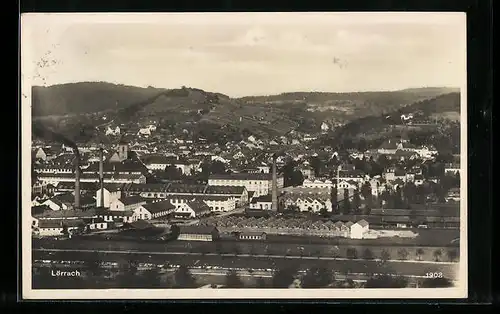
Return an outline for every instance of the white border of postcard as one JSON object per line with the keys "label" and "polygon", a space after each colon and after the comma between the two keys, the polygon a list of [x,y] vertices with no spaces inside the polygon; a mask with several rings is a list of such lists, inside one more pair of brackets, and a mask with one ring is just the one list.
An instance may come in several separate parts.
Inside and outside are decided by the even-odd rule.
{"label": "white border of postcard", "polygon": [[[107,14],[103,13],[77,14],[40,14],[30,13],[21,15],[21,93],[22,157],[21,165],[23,186],[22,191],[22,237],[21,241],[22,253],[22,294],[19,299],[73,299],[77,300],[92,299],[333,299],[351,298],[356,299],[374,299],[403,298],[407,299],[430,298],[467,298],[467,151],[466,60],[466,14],[461,12],[453,13],[380,12],[366,13],[356,13],[188,13],[159,13]],[[314,23],[315,15],[330,14],[333,19],[338,19],[344,23],[353,23],[357,20],[384,21],[388,19],[404,22],[408,21],[438,23],[452,21],[457,24],[457,31],[463,32],[463,83],[461,87],[461,170],[460,247],[459,286],[452,288],[363,289],[132,289],[36,290],[32,289],[31,244],[31,217],[30,210],[31,204],[30,185],[31,161],[29,152],[31,147],[31,80],[33,71],[30,53],[29,29],[43,23],[73,23],[77,22],[92,23],[111,23],[115,22],[130,23],[142,23],[185,22],[189,20],[198,23],[215,23],[223,19],[236,23],[244,16],[250,16],[254,21],[263,18],[277,22],[295,19],[298,15]]]}

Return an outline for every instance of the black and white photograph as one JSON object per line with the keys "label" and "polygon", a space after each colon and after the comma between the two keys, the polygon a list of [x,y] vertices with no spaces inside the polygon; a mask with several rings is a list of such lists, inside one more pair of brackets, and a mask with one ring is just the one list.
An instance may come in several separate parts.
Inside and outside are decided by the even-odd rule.
{"label": "black and white photograph", "polygon": [[22,206],[22,298],[27,299],[220,299],[467,298],[467,193],[466,14],[449,12],[235,13],[67,13],[33,13],[21,15]]}

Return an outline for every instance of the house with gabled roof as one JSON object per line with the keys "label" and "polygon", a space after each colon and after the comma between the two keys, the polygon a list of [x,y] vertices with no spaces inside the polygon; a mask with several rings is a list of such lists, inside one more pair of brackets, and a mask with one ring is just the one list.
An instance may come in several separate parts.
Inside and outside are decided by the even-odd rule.
{"label": "house with gabled roof", "polygon": [[175,217],[182,218],[188,218],[186,219],[202,217],[207,215],[211,213],[211,209],[205,202],[198,200],[193,200],[182,204],[175,210]]}
{"label": "house with gabled roof", "polygon": [[365,220],[360,220],[350,226],[350,238],[355,239],[363,239],[364,235],[369,231],[369,223]]}
{"label": "house with gabled roof", "polygon": [[134,211],[135,216],[135,220],[148,220],[155,219],[167,216],[175,212],[176,208],[168,199],[159,201],[148,203],[138,206]]}
{"label": "house with gabled roof", "polygon": [[378,153],[380,154],[384,154],[391,155],[395,153],[397,151],[399,142],[397,139],[388,139],[382,143],[378,149]]}
{"label": "house with gabled roof", "polygon": [[122,198],[112,201],[110,204],[109,209],[112,211],[132,211],[136,209],[138,207],[142,205],[146,204],[146,200],[143,198],[139,196],[132,196],[128,197]]}
{"label": "house with gabled roof", "polygon": [[219,230],[214,226],[195,225],[193,226],[180,226],[180,232],[177,240],[198,241],[213,241],[219,239]]}

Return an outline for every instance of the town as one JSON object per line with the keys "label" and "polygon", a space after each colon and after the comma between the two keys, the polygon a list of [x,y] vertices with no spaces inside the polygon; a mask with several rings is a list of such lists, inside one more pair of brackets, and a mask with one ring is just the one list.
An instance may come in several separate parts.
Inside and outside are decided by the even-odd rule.
{"label": "town", "polygon": [[[251,133],[236,139],[207,138],[188,129],[173,131],[156,119],[119,123],[104,114],[98,114],[100,125],[93,130],[107,141],[71,143],[35,136],[32,143],[32,189],[31,212],[32,220],[34,287],[44,288],[93,287],[206,287],[247,288],[333,287],[342,288],[365,287],[425,287],[452,286],[456,278],[459,259],[460,211],[460,149],[444,152],[427,137],[419,136],[415,129],[441,127],[442,121],[419,120],[412,114],[403,114],[392,123],[392,135],[381,142],[367,140],[348,147],[324,144],[343,125],[324,120],[314,132],[291,131],[279,136],[261,137]],[[54,264],[70,269],[88,269],[86,278],[59,278],[55,281],[45,279]]]}

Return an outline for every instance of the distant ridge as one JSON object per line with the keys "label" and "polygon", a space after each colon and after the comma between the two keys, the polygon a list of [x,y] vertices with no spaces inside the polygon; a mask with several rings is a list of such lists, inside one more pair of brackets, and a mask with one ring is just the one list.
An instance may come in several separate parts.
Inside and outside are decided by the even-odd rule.
{"label": "distant ridge", "polygon": [[[414,88],[391,92],[386,91],[376,92],[342,93],[314,92],[296,92],[267,96],[252,96],[240,98],[232,98],[220,93],[209,92],[195,88],[185,87],[170,89],[121,85],[104,82],[84,82],[57,85],[46,87],[34,86],[32,90],[32,110],[34,119],[64,119],[66,125],[75,123],[67,120],[75,120],[95,126],[99,124],[97,115],[104,115],[116,123],[135,123],[152,118],[170,127],[188,128],[200,133],[205,137],[210,136],[206,130],[220,130],[219,137],[226,133],[251,134],[262,136],[275,136],[284,134],[293,130],[308,133],[317,131],[322,123],[326,121],[330,124],[345,124],[361,118],[388,114],[417,103],[422,107],[428,106],[430,115],[436,108],[432,108],[433,102],[422,102],[443,95],[453,93],[455,89],[435,87]],[[452,111],[459,112],[456,106],[449,106],[447,101],[445,106]]]}

